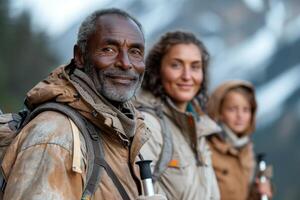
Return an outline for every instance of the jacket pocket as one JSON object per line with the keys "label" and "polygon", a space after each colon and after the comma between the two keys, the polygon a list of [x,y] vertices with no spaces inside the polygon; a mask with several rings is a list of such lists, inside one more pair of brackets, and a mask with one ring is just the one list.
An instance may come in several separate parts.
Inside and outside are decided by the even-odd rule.
{"label": "jacket pocket", "polygon": [[172,158],[168,164],[166,171],[166,173],[174,176],[178,175],[180,176],[184,175],[185,168],[190,164],[186,161],[190,159],[185,159],[179,156],[178,153],[174,152]]}

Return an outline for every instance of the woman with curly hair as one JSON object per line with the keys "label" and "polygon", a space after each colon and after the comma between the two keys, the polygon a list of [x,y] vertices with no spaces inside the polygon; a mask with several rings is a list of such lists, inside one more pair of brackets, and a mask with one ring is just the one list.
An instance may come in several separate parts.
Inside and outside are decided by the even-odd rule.
{"label": "woman with curly hair", "polygon": [[165,194],[168,199],[200,200],[219,199],[219,191],[213,169],[211,163],[211,156],[205,137],[221,130],[208,116],[204,114],[203,109],[207,100],[207,70],[209,59],[209,55],[204,44],[191,33],[179,31],[165,33],[150,51],[146,59],[146,71],[142,86],[142,90],[136,100],[136,105],[143,113],[145,117],[145,122],[153,134],[141,150],[142,156],[146,159],[152,160],[154,186],[157,193]]}

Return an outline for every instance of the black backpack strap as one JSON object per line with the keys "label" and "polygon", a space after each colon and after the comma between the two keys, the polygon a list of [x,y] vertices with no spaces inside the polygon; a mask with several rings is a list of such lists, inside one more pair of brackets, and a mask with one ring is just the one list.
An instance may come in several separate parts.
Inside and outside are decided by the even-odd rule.
{"label": "black backpack strap", "polygon": [[53,111],[61,113],[67,116],[73,121],[80,131],[86,143],[88,159],[87,182],[83,194],[82,199],[87,199],[88,196],[92,196],[94,193],[100,180],[101,166],[96,164],[96,158],[104,158],[104,152],[102,146],[102,142],[95,128],[92,124],[76,111],[72,108],[66,105],[58,103],[50,102],[41,105],[34,109],[26,119],[23,124],[24,127],[27,123],[39,114],[45,111]]}
{"label": "black backpack strap", "polygon": [[158,160],[154,168],[154,170],[152,176],[153,182],[157,181],[160,177],[163,172],[167,169],[169,163],[172,159],[173,151],[173,146],[172,135],[169,128],[167,126],[165,116],[162,109],[161,105],[156,105],[158,106],[150,107],[141,105],[137,107],[138,110],[150,113],[156,115],[159,119],[160,124],[162,133],[163,143],[162,149]]}
{"label": "black backpack strap", "polygon": [[123,200],[130,200],[130,199],[125,189],[121,183],[118,178],[115,174],[112,169],[105,160],[106,159],[101,159],[99,160],[98,160],[97,164],[105,168],[106,171],[108,175],[112,180],[114,184],[117,188],[119,192],[122,197]]}
{"label": "black backpack strap", "polygon": [[87,182],[81,199],[83,200],[90,199],[95,192],[100,181],[101,169],[104,168],[111,179],[117,188],[123,200],[130,200],[129,196],[121,183],[111,168],[105,160],[103,147],[101,138],[95,126],[81,115],[77,111],[70,107],[66,105],[58,103],[50,102],[42,105],[33,110],[28,118],[24,124],[25,124],[29,121],[35,117],[40,113],[46,111],[55,111],[64,114],[70,118],[74,122],[81,132],[85,140],[87,147],[88,163],[87,178]]}
{"label": "black backpack strap", "polygon": [[[101,167],[105,169],[108,175],[112,180],[114,184],[117,188],[123,200],[130,200],[130,199],[126,191],[121,183],[115,174],[112,169],[105,160],[104,158],[104,154],[102,146],[102,141],[97,133],[97,131],[94,126],[90,123],[87,126],[92,136],[92,143],[95,152],[101,152],[98,154],[95,153],[94,162],[94,167],[101,168]],[[95,191],[97,184],[100,180],[97,180],[98,174],[97,176],[97,171],[93,171],[90,178],[89,182],[86,187],[86,191],[83,195],[82,199],[86,199],[87,196],[92,195],[88,192],[90,191]]]}

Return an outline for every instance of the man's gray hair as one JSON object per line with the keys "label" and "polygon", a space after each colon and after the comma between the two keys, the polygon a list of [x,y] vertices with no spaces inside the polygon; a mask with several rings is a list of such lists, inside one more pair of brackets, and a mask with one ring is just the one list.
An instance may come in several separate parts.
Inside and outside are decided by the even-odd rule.
{"label": "man's gray hair", "polygon": [[78,33],[77,40],[77,44],[79,47],[83,55],[87,54],[86,53],[87,43],[90,36],[96,31],[97,27],[96,25],[98,18],[104,15],[117,15],[126,18],[130,19],[135,22],[138,27],[142,33],[144,38],[144,35],[142,27],[142,26],[136,19],[126,12],[122,10],[115,8],[109,8],[111,9],[106,9],[98,10],[94,12],[90,15],[86,17],[84,21],[81,24]]}

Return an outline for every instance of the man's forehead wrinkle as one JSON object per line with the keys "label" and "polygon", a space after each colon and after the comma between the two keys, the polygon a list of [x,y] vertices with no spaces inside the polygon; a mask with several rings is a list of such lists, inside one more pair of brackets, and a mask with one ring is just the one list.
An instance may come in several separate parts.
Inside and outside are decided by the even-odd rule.
{"label": "man's forehead wrinkle", "polygon": [[145,42],[144,39],[143,35],[138,31],[140,30],[125,29],[130,31],[125,31],[117,27],[110,26],[104,27],[99,26],[99,27],[97,30],[96,34],[99,34],[103,41],[104,40],[115,40],[122,43],[125,41],[129,43],[138,43],[144,45]]}
{"label": "man's forehead wrinkle", "polygon": [[130,31],[125,31],[117,27],[109,26],[101,26],[103,27],[99,27],[99,29],[101,32],[101,34],[115,35],[116,36],[122,37],[126,36],[127,38],[134,39],[134,40],[141,39],[143,42],[144,40],[142,33],[138,30],[129,29],[125,29]]}
{"label": "man's forehead wrinkle", "polygon": [[[142,39],[143,43],[144,41],[144,36],[142,32],[138,26],[130,19],[124,18],[119,16],[109,15],[106,16],[102,16],[98,19],[97,24],[98,28],[97,28],[101,33],[102,34],[107,34],[124,35],[127,37],[131,36],[132,38],[134,37],[135,41],[137,38]],[[107,17],[109,16],[110,18]]]}
{"label": "man's forehead wrinkle", "polygon": [[144,42],[142,41],[133,41],[126,39],[125,40],[116,38],[113,39],[109,38],[102,38],[102,44],[106,45],[110,45],[123,46],[139,48],[143,50],[145,49]]}
{"label": "man's forehead wrinkle", "polygon": [[[114,30],[110,30],[111,34],[124,34],[124,33],[121,29],[120,31]],[[142,35],[136,32],[133,31],[129,33],[126,33],[126,35],[132,35],[140,37]]]}
{"label": "man's forehead wrinkle", "polygon": [[140,35],[124,33],[120,32],[112,32],[106,36],[105,35],[104,37],[102,33],[102,37],[104,40],[110,40],[108,39],[115,40],[119,40],[117,41],[126,40],[128,42],[132,42],[136,43],[136,42],[140,43],[144,43],[144,39]]}

